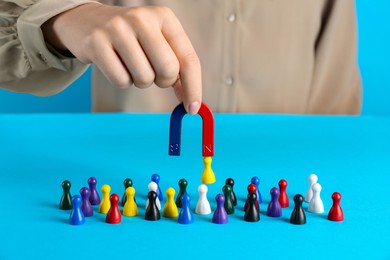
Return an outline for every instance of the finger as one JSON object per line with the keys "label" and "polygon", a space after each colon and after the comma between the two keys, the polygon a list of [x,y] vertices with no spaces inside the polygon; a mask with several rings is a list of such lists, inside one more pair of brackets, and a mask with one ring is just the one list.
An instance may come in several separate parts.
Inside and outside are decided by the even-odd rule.
{"label": "finger", "polygon": [[109,81],[114,85],[121,88],[125,88],[132,85],[132,80],[131,76],[126,68],[125,68],[123,63],[114,50],[111,45],[101,45],[97,48],[90,50],[96,54],[91,57],[92,62],[98,66],[98,67]]}
{"label": "finger", "polygon": [[179,101],[182,101],[183,100],[183,96],[181,82],[179,78],[172,86],[174,88],[174,92]]}
{"label": "finger", "polygon": [[[177,100],[183,101],[183,90],[180,78],[174,83],[174,85],[173,86],[175,95],[179,99]],[[200,106],[198,102],[194,102],[190,104],[189,109],[190,113],[192,114],[196,114],[199,110]]]}
{"label": "finger", "polygon": [[175,54],[179,62],[180,67],[179,71],[183,98],[183,102],[188,113],[193,114],[197,113],[200,107],[202,100],[202,93],[201,70],[200,61],[190,41],[176,17],[172,15],[171,19],[165,19],[162,28],[162,32]]}
{"label": "finger", "polygon": [[135,86],[141,88],[146,88],[152,85],[155,80],[155,73],[148,59],[138,41],[135,36],[130,32],[125,32],[121,31],[115,38],[114,47],[123,62],[126,66],[131,76]]}
{"label": "finger", "polygon": [[174,52],[161,32],[160,27],[156,25],[151,24],[139,34],[139,40],[142,47],[146,54],[148,59],[152,65],[155,73],[155,84],[158,86],[163,88],[172,86],[177,80],[179,72],[179,62]]}

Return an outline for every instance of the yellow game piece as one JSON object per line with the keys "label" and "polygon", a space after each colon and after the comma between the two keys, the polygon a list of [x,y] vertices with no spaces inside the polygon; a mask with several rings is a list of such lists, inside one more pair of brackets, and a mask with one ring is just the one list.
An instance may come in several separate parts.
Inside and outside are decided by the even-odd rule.
{"label": "yellow game piece", "polygon": [[98,211],[100,213],[107,214],[111,206],[111,203],[109,197],[110,197],[110,193],[111,189],[109,185],[105,184],[104,184],[101,189],[103,194],[102,199],[99,206]]}
{"label": "yellow game piece", "polygon": [[135,189],[132,187],[128,187],[125,192],[126,192],[127,199],[123,209],[123,215],[126,216],[137,216],[138,214],[138,208],[134,198],[135,196]]}
{"label": "yellow game piece", "polygon": [[178,209],[176,204],[174,200],[175,191],[174,188],[171,187],[166,190],[167,200],[163,210],[163,216],[169,218],[173,218],[178,216]]}
{"label": "yellow game piece", "polygon": [[216,179],[213,171],[211,167],[212,159],[211,157],[204,157],[204,170],[202,174],[201,181],[202,183],[207,184],[212,184],[212,183],[216,182]]}

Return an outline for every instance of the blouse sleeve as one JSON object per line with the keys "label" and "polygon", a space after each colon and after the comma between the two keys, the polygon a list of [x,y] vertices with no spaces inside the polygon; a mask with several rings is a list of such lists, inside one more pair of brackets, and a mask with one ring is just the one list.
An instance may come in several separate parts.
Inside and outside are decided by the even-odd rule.
{"label": "blouse sleeve", "polygon": [[0,88],[16,92],[30,93],[35,95],[46,96],[55,94],[63,90],[69,85],[87,69],[87,65],[80,62],[76,59],[63,56],[58,53],[45,43],[41,29],[41,25],[48,20],[58,14],[83,4],[95,1],[83,0],[0,0]]}

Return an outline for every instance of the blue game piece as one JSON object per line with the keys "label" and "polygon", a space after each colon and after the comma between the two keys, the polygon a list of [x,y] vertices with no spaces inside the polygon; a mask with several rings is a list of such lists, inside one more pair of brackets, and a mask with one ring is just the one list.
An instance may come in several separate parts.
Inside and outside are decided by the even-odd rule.
{"label": "blue game piece", "polygon": [[223,224],[228,223],[228,215],[224,207],[224,204],[225,198],[223,194],[218,194],[216,197],[217,207],[214,212],[213,219],[212,217],[212,222],[218,224]]}
{"label": "blue game piece", "polygon": [[81,225],[85,223],[85,217],[80,207],[81,205],[81,196],[79,195],[74,195],[72,198],[72,202],[73,208],[70,215],[70,224],[73,225]]}
{"label": "blue game piece", "polygon": [[81,206],[80,207],[83,212],[85,217],[88,217],[93,215],[93,209],[91,204],[89,200],[90,195],[90,191],[88,188],[84,187],[80,190],[80,194],[82,198]]}
{"label": "blue game piece", "polygon": [[273,187],[270,192],[271,196],[271,200],[268,206],[266,215],[272,217],[280,217],[282,214],[282,209],[279,202],[278,198],[280,193],[278,188],[274,187]]}
{"label": "blue game piece", "polygon": [[89,188],[90,192],[90,196],[89,198],[91,205],[99,205],[100,203],[100,198],[99,194],[96,189],[97,181],[95,177],[90,177],[88,180]]}
{"label": "blue game piece", "polygon": [[256,176],[254,176],[253,178],[252,176],[251,183],[256,185],[257,191],[256,190],[257,200],[260,205],[262,202],[262,198],[259,187],[260,181],[258,177]]}
{"label": "blue game piece", "polygon": [[190,196],[187,194],[183,194],[183,195],[181,198],[182,203],[182,207],[178,217],[178,222],[181,224],[190,224],[194,222],[194,218],[192,212],[190,208]]}
{"label": "blue game piece", "polygon": [[160,183],[160,175],[155,173],[151,177],[151,181],[155,182],[157,185],[157,191],[156,191],[159,201],[162,202],[163,200],[163,194],[160,188],[159,181]]}

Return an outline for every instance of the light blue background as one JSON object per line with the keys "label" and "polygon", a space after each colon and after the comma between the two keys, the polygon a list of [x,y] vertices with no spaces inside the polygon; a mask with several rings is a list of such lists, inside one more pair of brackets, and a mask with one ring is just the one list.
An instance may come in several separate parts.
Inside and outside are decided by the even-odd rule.
{"label": "light blue background", "polygon": [[[362,113],[366,115],[383,115],[390,116],[390,106],[388,100],[390,100],[390,80],[388,76],[390,68],[390,32],[389,19],[386,17],[390,11],[390,0],[378,0],[374,2],[363,0],[356,0],[357,6],[359,34],[359,63],[363,80],[364,96]],[[0,113],[50,112],[89,112],[91,104],[90,95],[90,71],[89,71],[67,89],[61,93],[51,97],[42,98],[29,95],[13,93],[2,90],[0,90]]]}

